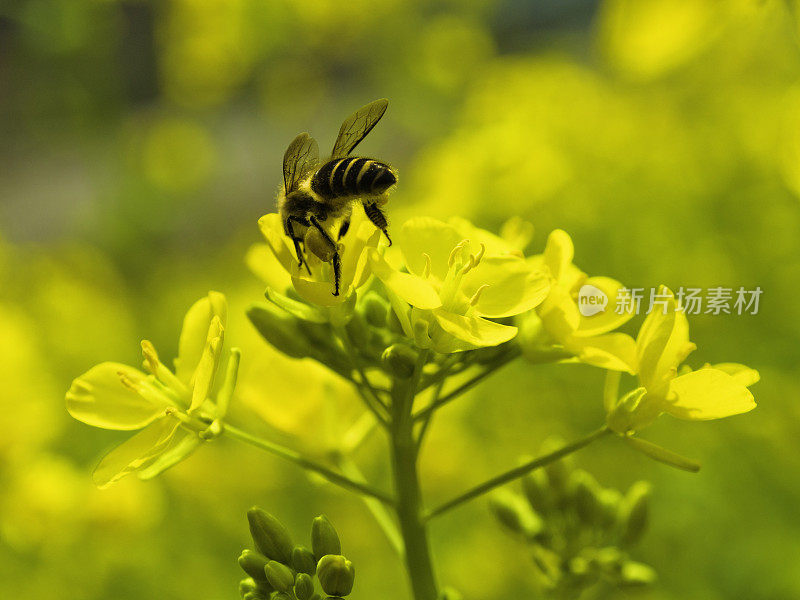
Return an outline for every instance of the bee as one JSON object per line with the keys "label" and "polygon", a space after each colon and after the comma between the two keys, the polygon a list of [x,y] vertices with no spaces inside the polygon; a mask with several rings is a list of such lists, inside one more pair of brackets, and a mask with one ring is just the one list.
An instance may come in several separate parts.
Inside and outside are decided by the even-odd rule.
{"label": "bee", "polygon": [[[338,241],[347,233],[354,205],[360,201],[366,215],[375,226],[382,231],[391,246],[386,215],[381,208],[387,201],[389,189],[397,183],[396,173],[389,165],[369,158],[348,156],[377,124],[387,109],[388,101],[380,98],[356,111],[343,122],[329,158],[320,164],[318,144],[308,133],[301,133],[291,143],[284,154],[283,165],[284,187],[278,198],[278,208],[286,235],[293,241],[299,265],[311,273],[304,253],[308,249],[321,260],[332,264],[334,276],[333,296],[338,296],[340,291],[341,264]],[[323,225],[330,220],[341,220],[336,241]]]}

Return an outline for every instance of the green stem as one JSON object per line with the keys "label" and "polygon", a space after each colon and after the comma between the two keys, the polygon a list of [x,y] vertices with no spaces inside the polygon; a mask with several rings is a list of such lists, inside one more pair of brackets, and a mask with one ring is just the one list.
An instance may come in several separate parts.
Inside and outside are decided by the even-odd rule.
{"label": "green stem", "polygon": [[417,450],[413,432],[414,422],[411,413],[415,393],[427,356],[427,352],[423,352],[418,360],[414,374],[409,380],[396,381],[393,388],[392,417],[390,432],[392,467],[397,498],[396,511],[405,549],[405,562],[415,600],[435,600],[438,596],[437,586],[432,564],[427,530],[423,518],[421,500],[421,492],[417,469]]}
{"label": "green stem", "polygon": [[375,498],[391,506],[395,506],[395,501],[389,495],[366,484],[353,480],[342,474],[324,465],[306,457],[295,451],[285,447],[252,435],[226,423],[223,430],[230,436],[294,463],[306,469],[317,473],[332,483],[349,490]]}
{"label": "green stem", "polygon": [[505,472],[475,487],[432,510],[424,517],[427,520],[444,513],[468,501],[487,493],[498,487],[525,475],[533,470],[544,466],[578,450],[610,432],[607,427],[603,426],[583,438],[550,453],[531,460],[515,468]]}

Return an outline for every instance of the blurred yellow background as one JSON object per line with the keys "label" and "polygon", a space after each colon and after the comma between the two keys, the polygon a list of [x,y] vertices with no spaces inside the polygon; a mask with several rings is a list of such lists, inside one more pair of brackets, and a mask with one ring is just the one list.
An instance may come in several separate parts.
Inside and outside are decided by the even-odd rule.
{"label": "blurred yellow background", "polygon": [[[631,286],[763,288],[759,314],[690,317],[696,362],[737,361],[761,370],[762,380],[753,391],[760,405],[751,415],[700,425],[661,419],[646,436],[704,463],[695,476],[650,462],[609,439],[575,458],[603,484],[624,488],[642,477],[654,484],[652,526],[636,557],[658,569],[661,581],[642,598],[800,598],[800,383],[800,8],[794,1],[593,0],[350,0],[164,0],[24,0],[0,6],[0,585],[0,598],[129,599],[236,598],[239,550],[249,543],[244,510],[255,503],[276,514],[303,540],[312,516],[324,512],[334,521],[358,570],[354,598],[407,599],[403,571],[360,502],[266,455],[221,439],[151,483],[130,479],[105,492],[91,486],[90,470],[104,451],[127,434],[97,430],[69,419],[63,397],[72,379],[103,359],[138,364],[140,338],[152,339],[165,359],[174,355],[184,310],[210,289],[222,290],[231,302],[229,339],[243,347],[242,379],[232,419],[310,452],[324,452],[330,431],[352,421],[358,409],[347,387],[315,365],[284,359],[262,342],[245,319],[244,306],[263,297],[263,284],[245,267],[244,254],[259,237],[256,220],[273,209],[283,151],[296,133],[308,130],[326,150],[346,115],[376,97],[390,98],[388,114],[359,150],[397,166],[401,182],[387,209],[396,225],[412,215],[463,216],[490,230],[515,214],[534,222],[536,252],[552,228],[565,228],[576,241],[576,263],[587,272],[607,274]],[[533,453],[551,432],[570,440],[602,422],[602,371],[585,366],[532,367],[520,362],[499,374],[437,417],[421,463],[426,495],[438,502]],[[432,540],[440,578],[472,600],[532,597],[529,555],[497,526],[482,500],[432,523]],[[386,485],[382,442],[377,435],[360,453],[365,471]]]}

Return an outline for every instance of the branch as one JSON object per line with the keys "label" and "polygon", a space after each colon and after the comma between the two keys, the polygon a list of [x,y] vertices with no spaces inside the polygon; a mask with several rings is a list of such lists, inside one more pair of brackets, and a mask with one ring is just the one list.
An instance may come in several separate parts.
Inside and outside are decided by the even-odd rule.
{"label": "branch", "polygon": [[371,383],[353,350],[349,337],[344,327],[337,327],[336,329],[341,343],[347,355],[352,367],[358,374],[360,379],[360,383],[351,378],[359,394],[367,407],[374,415],[379,422],[384,426],[388,426],[388,417],[383,413],[381,409],[388,412],[388,407],[384,401],[382,401],[377,391]]}
{"label": "branch", "polygon": [[470,500],[489,492],[498,487],[525,475],[533,470],[544,466],[580,449],[606,434],[610,433],[608,427],[604,426],[579,440],[550,453],[529,461],[517,467],[499,475],[479,485],[451,500],[428,512],[425,518],[427,520],[444,513]]}
{"label": "branch", "polygon": [[351,491],[375,498],[393,507],[396,501],[387,494],[364,483],[356,481],[324,465],[306,457],[295,451],[275,443],[259,438],[230,425],[226,424],[223,429],[230,436],[294,463],[307,470],[317,473],[332,483]]}
{"label": "branch", "polygon": [[435,411],[464,393],[501,367],[507,364],[520,355],[520,351],[515,348],[515,351],[511,351],[502,357],[482,371],[449,393],[436,399],[426,407],[416,412],[413,416],[414,421],[426,418],[431,413]]}

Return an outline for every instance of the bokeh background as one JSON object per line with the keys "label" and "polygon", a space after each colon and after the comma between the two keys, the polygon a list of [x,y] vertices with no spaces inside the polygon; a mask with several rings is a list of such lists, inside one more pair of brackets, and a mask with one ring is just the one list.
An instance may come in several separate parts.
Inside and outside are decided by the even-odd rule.
{"label": "bokeh background", "polygon": [[[346,552],[358,567],[355,598],[407,599],[401,566],[359,502],[268,456],[221,439],[154,482],[125,481],[108,491],[94,490],[89,473],[101,454],[123,436],[71,422],[62,403],[71,379],[103,359],[138,364],[140,337],[150,338],[164,357],[174,356],[183,311],[210,288],[226,292],[232,305],[229,337],[245,349],[242,381],[233,419],[313,453],[356,416],[348,389],[313,365],[282,358],[256,337],[242,312],[264,289],[245,264],[245,252],[259,239],[256,220],[273,209],[283,150],[296,133],[308,129],[327,148],[346,114],[376,97],[390,98],[389,112],[362,149],[397,166],[401,183],[389,206],[395,225],[413,215],[462,215],[489,229],[518,214],[536,224],[535,252],[551,229],[561,226],[575,237],[578,265],[591,274],[608,274],[631,286],[762,287],[759,315],[700,315],[690,320],[698,349],[689,362],[741,361],[762,371],[757,410],[745,416],[701,424],[661,419],[645,436],[704,463],[694,476],[646,460],[609,439],[576,456],[603,484],[623,488],[644,477],[654,485],[652,526],[636,557],[658,569],[661,581],[641,598],[800,598],[800,387],[797,380],[800,357],[800,18],[795,2],[730,0],[435,0],[190,0],[136,1],[19,0],[0,8],[0,597],[84,600],[236,598],[238,551],[248,542],[244,510],[256,503],[281,517],[306,544],[311,517],[325,511],[341,531]],[[601,422],[602,372],[585,366],[532,367],[520,362],[450,407],[436,420],[422,460],[427,497],[438,501],[507,467],[553,432],[569,440]],[[475,502],[433,523],[433,542],[440,578],[472,599],[534,597],[527,550],[498,529],[484,502]],[[358,458],[370,476],[382,481],[383,444],[375,438]]]}

